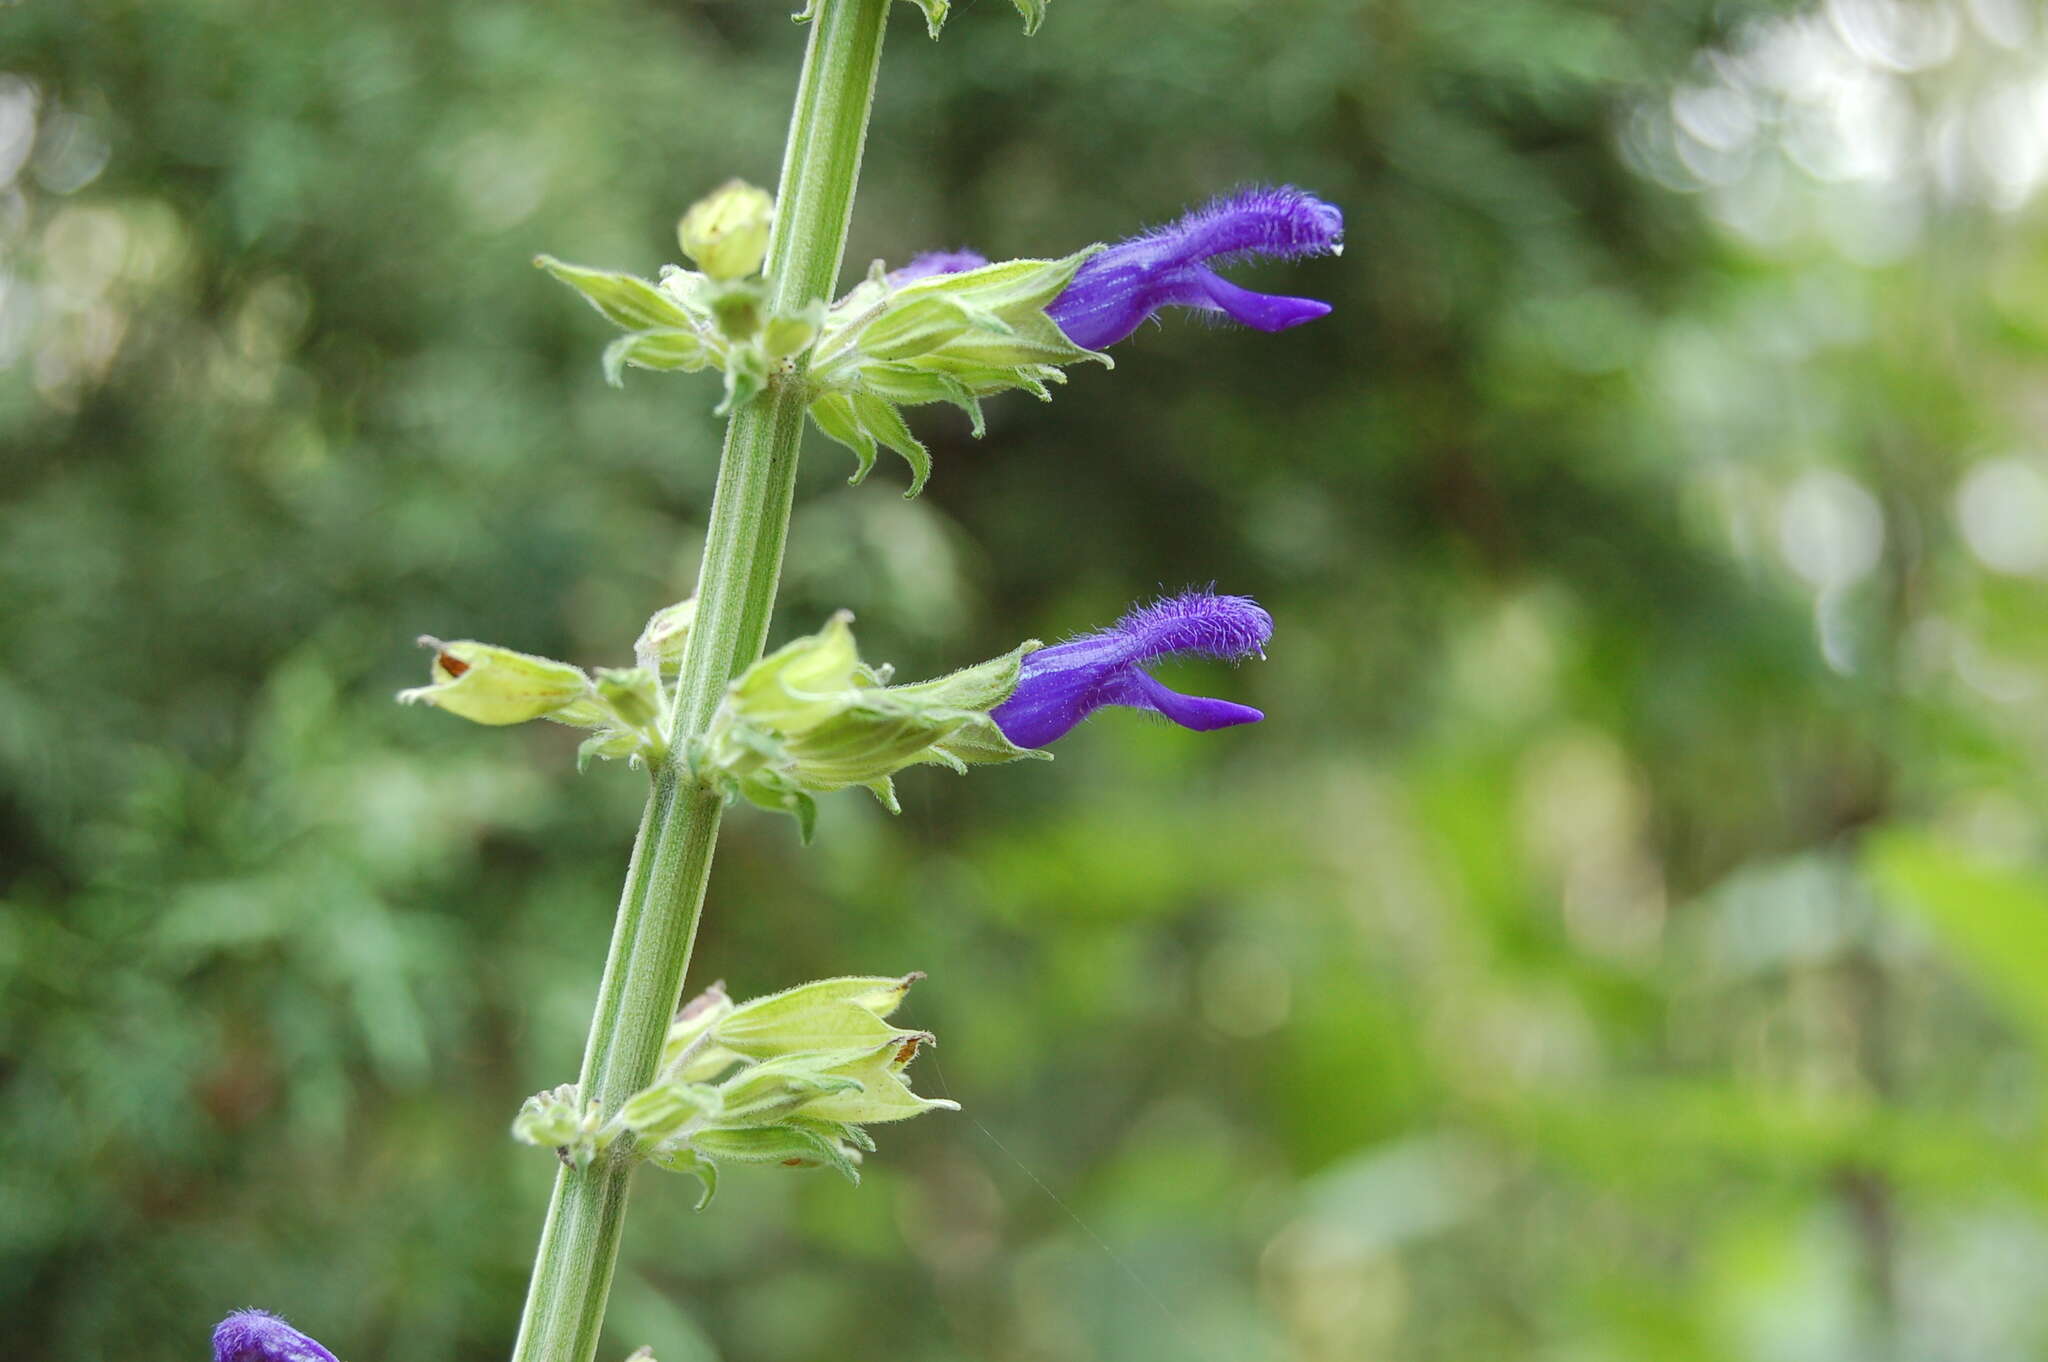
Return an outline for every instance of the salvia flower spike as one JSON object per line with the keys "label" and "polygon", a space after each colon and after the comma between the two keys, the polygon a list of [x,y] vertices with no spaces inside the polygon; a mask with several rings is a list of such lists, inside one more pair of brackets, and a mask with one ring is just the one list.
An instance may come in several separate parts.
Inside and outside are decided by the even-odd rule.
{"label": "salvia flower spike", "polygon": [[1231,701],[1178,694],[1146,672],[1146,663],[1174,655],[1197,654],[1231,660],[1262,654],[1273,628],[1270,615],[1249,598],[1196,590],[1132,610],[1110,628],[1025,655],[1016,691],[989,715],[1011,743],[1022,748],[1039,748],[1061,737],[1099,708],[1111,704],[1151,710],[1190,730],[1207,731],[1261,720],[1261,711]]}
{"label": "salvia flower spike", "polygon": [[1260,331],[1276,332],[1328,314],[1330,306],[1317,300],[1256,293],[1222,279],[1212,266],[1254,258],[1290,259],[1342,253],[1343,218],[1340,209],[1299,189],[1286,186],[1249,188],[1216,199],[1167,226],[1114,245],[1086,261],[1065,290],[1046,310],[1073,343],[1096,352],[1125,339],[1163,307],[1175,306],[1213,312]]}
{"label": "salvia flower spike", "polygon": [[276,1316],[262,1310],[242,1310],[229,1315],[213,1331],[214,1362],[337,1362],[336,1356],[323,1346]]}

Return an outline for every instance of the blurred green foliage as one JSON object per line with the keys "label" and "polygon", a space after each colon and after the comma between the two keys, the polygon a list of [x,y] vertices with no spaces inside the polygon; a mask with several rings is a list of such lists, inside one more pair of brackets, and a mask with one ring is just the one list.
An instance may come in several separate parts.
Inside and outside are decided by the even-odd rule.
{"label": "blurred green foliage", "polygon": [[[891,34],[849,267],[939,246],[1041,256],[1121,234],[1248,178],[1299,182],[1348,210],[1344,258],[1250,273],[1337,305],[1329,320],[1274,338],[1168,320],[1042,406],[1005,399],[978,444],[955,413],[926,414],[938,473],[917,503],[815,443],[794,528],[778,641],[853,607],[868,652],[917,676],[1108,620],[1135,596],[1206,581],[1259,596],[1280,622],[1270,662],[1197,681],[1267,709],[1265,725],[1204,738],[1105,714],[1041,766],[905,779],[903,818],[835,799],[807,853],[783,819],[731,816],[693,975],[748,996],[828,973],[930,970],[907,1019],[946,1040],[920,1082],[967,1108],[887,1131],[865,1182],[742,1172],[700,1218],[689,1185],[641,1184],[605,1348],[695,1359],[1154,1360],[2015,1358],[2048,1352],[2048,1177],[2041,1073],[2048,1050],[2048,452],[2038,374],[2048,347],[2040,15],[2020,0],[1835,0],[1814,11],[1730,0],[1060,3],[1028,44],[1005,7],[963,5],[936,46],[906,8]],[[571,732],[484,732],[390,702],[424,675],[420,630],[605,664],[691,582],[719,434],[705,382],[599,375],[602,323],[529,266],[536,251],[647,272],[671,255],[676,212],[730,174],[772,184],[800,40],[780,6],[682,0],[293,6],[32,1],[0,11],[0,1308],[22,1362],[195,1357],[231,1306],[277,1308],[356,1362],[504,1355],[552,1169],[506,1135],[521,1096],[572,1076],[641,791],[628,770],[573,774]]]}

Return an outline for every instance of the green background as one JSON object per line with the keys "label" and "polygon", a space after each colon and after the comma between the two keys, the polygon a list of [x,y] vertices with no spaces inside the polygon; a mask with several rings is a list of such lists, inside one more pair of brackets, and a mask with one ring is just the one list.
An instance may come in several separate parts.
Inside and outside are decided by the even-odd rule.
{"label": "green background", "polygon": [[[737,1169],[702,1216],[689,1180],[642,1175],[602,1357],[779,1362],[1354,1362],[1358,1359],[2011,1359],[2048,1356],[2048,827],[2048,448],[2043,29],[2023,0],[1836,0],[1823,8],[1610,0],[1060,0],[1028,43],[1007,5],[979,0],[933,45],[909,5],[893,21],[847,271],[935,246],[1043,256],[1126,234],[1243,181],[1296,182],[1344,206],[1345,255],[1233,276],[1334,303],[1329,319],[1273,338],[1169,316],[1041,405],[1002,398],[980,443],[948,409],[920,415],[938,472],[911,504],[892,463],[852,490],[845,452],[811,438],[775,639],[852,607],[866,653],[914,677],[1107,622],[1135,598],[1214,580],[1277,617],[1269,662],[1161,674],[1268,710],[1263,725],[1203,737],[1109,711],[1060,744],[1054,764],[907,776],[896,820],[856,793],[827,802],[816,847],[751,808],[730,815],[692,976],[748,996],[831,973],[929,970],[904,1017],[944,1039],[916,1081],[967,1109],[885,1129],[860,1189],[825,1175]],[[0,1309],[21,1362],[197,1358],[228,1308],[279,1309],[353,1362],[504,1357],[553,1165],[505,1136],[520,1097],[573,1076],[643,780],[616,766],[574,775],[568,729],[485,731],[390,699],[424,677],[423,630],[606,665],[692,580],[719,433],[708,379],[599,373],[605,323],[528,264],[535,253],[652,273],[687,202],[733,173],[772,184],[802,37],[776,3],[25,3],[0,10]]]}

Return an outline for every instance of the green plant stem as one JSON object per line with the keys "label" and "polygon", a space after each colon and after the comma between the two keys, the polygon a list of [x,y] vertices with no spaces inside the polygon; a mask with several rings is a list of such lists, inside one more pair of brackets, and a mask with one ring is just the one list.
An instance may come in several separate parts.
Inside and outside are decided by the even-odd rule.
{"label": "green plant stem", "polygon": [[[698,611],[677,681],[672,749],[653,774],[651,794],[633,850],[579,1079],[581,1093],[608,1113],[652,1080],[691,955],[722,810],[686,765],[692,740],[702,734],[732,678],[762,655],[782,560],[806,405],[801,372],[780,376],[729,421],[699,578]],[[790,128],[767,263],[772,310],[787,314],[830,294],[840,270],[890,0],[818,0]],[[583,1170],[564,1166],[557,1174],[514,1353],[514,1362],[592,1362],[619,1249],[634,1158],[629,1141],[621,1141]]]}

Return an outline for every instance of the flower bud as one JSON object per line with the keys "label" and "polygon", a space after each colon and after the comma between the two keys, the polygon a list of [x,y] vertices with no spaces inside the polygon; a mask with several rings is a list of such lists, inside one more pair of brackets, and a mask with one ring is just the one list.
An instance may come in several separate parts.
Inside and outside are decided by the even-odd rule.
{"label": "flower bud", "polygon": [[434,650],[431,685],[399,692],[401,703],[426,702],[470,721],[493,726],[516,724],[552,715],[589,696],[590,684],[582,670],[565,663],[475,641],[444,642],[424,635],[419,643]]}
{"label": "flower bud", "polygon": [[[678,1010],[665,1037],[661,1060],[661,1071],[666,1075],[691,1078],[691,1061],[702,1054],[711,1046],[715,1026],[734,1011],[734,1005],[720,980],[683,1004]],[[731,1063],[729,1059],[715,1059],[720,1066]]]}
{"label": "flower bud", "polygon": [[649,620],[635,644],[635,653],[642,666],[656,668],[665,673],[675,671],[680,664],[697,611],[697,602],[694,596],[656,612]]}
{"label": "flower bud", "polygon": [[565,1084],[525,1099],[511,1127],[514,1138],[529,1144],[557,1150],[565,1160],[581,1167],[608,1144],[610,1138],[596,1102],[582,1102],[577,1085]]}
{"label": "flower bud", "polygon": [[682,250],[711,278],[721,280],[741,279],[758,271],[765,257],[773,217],[774,200],[767,192],[735,178],[692,206],[680,221],[678,234]]}

